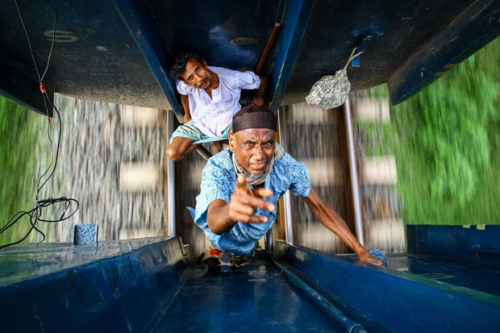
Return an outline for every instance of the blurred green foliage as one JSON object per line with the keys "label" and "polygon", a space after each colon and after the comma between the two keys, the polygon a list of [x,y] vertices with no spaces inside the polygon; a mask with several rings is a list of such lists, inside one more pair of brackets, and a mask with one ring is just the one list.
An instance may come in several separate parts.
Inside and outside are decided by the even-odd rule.
{"label": "blurred green foliage", "polygon": [[[36,166],[35,147],[37,141],[41,136],[37,135],[36,123],[40,121],[42,117],[11,101],[0,96],[0,190],[0,202],[2,202],[0,210],[0,226],[4,226],[11,217],[17,212],[21,210],[27,210],[32,208],[35,191],[34,175]],[[19,239],[29,228],[29,221],[24,219],[19,227],[9,229],[0,235],[0,244],[5,244]]]}
{"label": "blurred green foliage", "polygon": [[[404,208],[403,217],[406,223],[467,224],[500,223],[500,210],[497,209],[500,192],[497,183],[500,179],[500,105],[500,39],[497,39],[425,88],[415,96],[391,109],[391,123],[383,130],[384,146],[392,147],[397,159],[399,187],[404,199]],[[382,86],[371,89],[370,93],[373,98],[387,96],[387,87]]]}

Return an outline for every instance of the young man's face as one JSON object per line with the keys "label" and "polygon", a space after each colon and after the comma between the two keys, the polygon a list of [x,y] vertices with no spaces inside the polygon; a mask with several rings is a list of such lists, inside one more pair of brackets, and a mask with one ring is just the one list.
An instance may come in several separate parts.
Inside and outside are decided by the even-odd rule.
{"label": "young man's face", "polygon": [[213,79],[212,74],[213,72],[209,70],[207,65],[205,61],[201,63],[191,58],[186,65],[185,71],[182,75],[183,80],[187,85],[192,86],[198,89],[208,89],[212,84]]}
{"label": "young man's face", "polygon": [[274,153],[275,149],[275,142],[276,132],[269,129],[245,129],[229,135],[229,141],[230,149],[234,154],[235,152],[239,165],[249,173],[257,174],[264,173]]}

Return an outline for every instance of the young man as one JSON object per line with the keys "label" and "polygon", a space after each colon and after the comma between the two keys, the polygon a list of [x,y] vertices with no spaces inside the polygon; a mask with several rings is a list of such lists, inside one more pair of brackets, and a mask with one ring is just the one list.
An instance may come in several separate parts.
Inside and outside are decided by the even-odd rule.
{"label": "young man", "polygon": [[[166,154],[172,159],[178,161],[196,149],[197,145],[206,142],[213,142],[227,139],[231,124],[232,116],[242,108],[239,102],[241,94],[241,89],[258,89],[258,93],[252,100],[252,104],[262,105],[265,86],[257,75],[252,72],[240,72],[218,67],[209,66],[198,54],[187,52],[176,58],[170,72],[171,76],[177,79],[176,87],[181,97],[181,103],[185,113],[183,125],[179,126],[173,134]],[[216,153],[220,151],[220,145],[212,145],[212,149]]]}
{"label": "young man", "polygon": [[255,244],[272,226],[276,217],[275,208],[278,200],[289,188],[296,196],[301,196],[321,223],[335,234],[355,252],[361,261],[378,265],[383,264],[370,255],[357,240],[340,216],[325,204],[312,188],[305,164],[294,159],[276,142],[276,116],[264,106],[249,106],[241,109],[233,118],[232,129],[229,135],[229,148],[210,158],[203,172],[201,187],[201,192],[197,198],[196,210],[192,211],[195,222],[205,233],[215,250],[226,252],[236,256],[249,254],[253,249]]}

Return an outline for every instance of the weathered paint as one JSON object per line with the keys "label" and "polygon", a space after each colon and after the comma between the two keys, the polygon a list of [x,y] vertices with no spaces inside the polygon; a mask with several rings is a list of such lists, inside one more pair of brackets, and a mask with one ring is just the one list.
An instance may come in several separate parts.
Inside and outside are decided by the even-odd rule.
{"label": "weathered paint", "polygon": [[166,53],[163,49],[166,45],[162,43],[161,39],[144,7],[144,3],[140,1],[128,0],[112,0],[122,19],[140,50],[158,84],[167,98],[171,108],[175,113],[179,121],[183,120],[184,112],[179,102],[173,81],[167,74],[165,70],[166,64]]}

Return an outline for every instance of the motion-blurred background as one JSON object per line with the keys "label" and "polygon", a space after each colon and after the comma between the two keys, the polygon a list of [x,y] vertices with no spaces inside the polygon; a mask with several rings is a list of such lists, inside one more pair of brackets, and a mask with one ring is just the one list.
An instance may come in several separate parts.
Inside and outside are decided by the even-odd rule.
{"label": "motion-blurred background", "polygon": [[[404,250],[404,224],[499,224],[500,166],[500,38],[491,43],[408,100],[394,107],[389,107],[386,85],[351,93],[364,228],[367,245],[398,253]],[[63,126],[58,164],[54,177],[43,189],[41,197],[71,197],[80,201],[80,208],[75,217],[60,223],[38,225],[50,242],[72,242],[74,225],[80,223],[94,223],[99,225],[99,240],[122,239],[165,235],[166,207],[165,155],[167,111],[80,100],[57,94],[54,100],[61,113]],[[0,226],[4,225],[16,212],[33,208],[37,180],[51,161],[51,143],[47,137],[49,123],[46,117],[27,110],[2,96],[0,102]],[[342,116],[340,110],[323,110],[300,103],[285,107],[287,140],[284,144],[295,159],[306,161],[313,185],[322,198],[348,220],[344,138],[342,132]],[[207,245],[203,235],[190,220],[186,207],[194,205],[205,160],[195,153],[176,165],[176,211],[178,232],[197,254]],[[292,198],[295,243],[330,252],[346,251],[319,223],[300,200]],[[29,220],[25,219],[0,235],[0,245],[21,239],[30,228]],[[39,233],[33,232],[24,242],[36,243],[42,239]]]}

